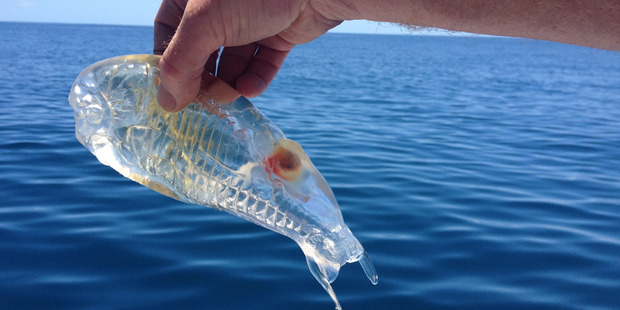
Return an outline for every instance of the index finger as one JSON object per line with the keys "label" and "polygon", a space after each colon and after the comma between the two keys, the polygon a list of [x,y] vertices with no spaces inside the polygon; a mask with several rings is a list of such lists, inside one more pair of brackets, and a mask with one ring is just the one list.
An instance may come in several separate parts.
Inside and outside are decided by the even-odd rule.
{"label": "index finger", "polygon": [[173,37],[179,24],[180,24],[187,1],[163,0],[158,11],[154,21],[154,35],[153,54],[162,55],[168,45]]}

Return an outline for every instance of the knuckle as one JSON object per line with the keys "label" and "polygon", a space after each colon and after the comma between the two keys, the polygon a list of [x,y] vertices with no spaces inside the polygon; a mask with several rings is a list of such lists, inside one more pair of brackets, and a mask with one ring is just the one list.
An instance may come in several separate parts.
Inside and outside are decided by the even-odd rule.
{"label": "knuckle", "polygon": [[186,67],[180,62],[173,58],[168,57],[167,58],[165,52],[164,55],[161,59],[159,64],[160,76],[165,82],[170,82],[176,85],[185,83],[188,81],[195,80],[199,79],[202,73],[202,68],[196,69],[185,69]]}
{"label": "knuckle", "polygon": [[160,61],[159,65],[160,77],[163,81],[168,82],[176,82],[182,79],[182,72],[175,63],[176,62],[172,61],[164,54]]}

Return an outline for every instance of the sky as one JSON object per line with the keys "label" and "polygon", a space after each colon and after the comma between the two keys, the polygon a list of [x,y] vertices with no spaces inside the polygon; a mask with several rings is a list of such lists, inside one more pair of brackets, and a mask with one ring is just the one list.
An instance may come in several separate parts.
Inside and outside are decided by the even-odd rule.
{"label": "sky", "polygon": [[[96,24],[134,25],[152,26],[154,18],[162,0],[0,0],[0,21],[25,22]],[[365,21],[347,21],[332,30],[331,32],[352,33],[387,34],[406,34],[411,33],[402,27],[392,25],[388,23],[380,23]]]}

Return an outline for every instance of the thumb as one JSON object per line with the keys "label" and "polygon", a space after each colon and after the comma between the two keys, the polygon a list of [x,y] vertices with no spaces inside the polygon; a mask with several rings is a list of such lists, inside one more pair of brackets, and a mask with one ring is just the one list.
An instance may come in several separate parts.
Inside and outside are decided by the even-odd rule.
{"label": "thumb", "polygon": [[[178,60],[178,56],[168,56],[170,49],[167,49],[162,56],[159,66],[160,74],[160,84],[158,89],[157,98],[159,103],[162,108],[170,112],[176,112],[182,109],[190,103],[197,95],[200,89],[200,79],[204,66],[200,66],[196,69],[190,67]],[[181,69],[183,68],[192,68],[190,69]]]}
{"label": "thumb", "polygon": [[201,77],[209,57],[223,45],[223,40],[209,23],[214,21],[204,16],[209,10],[199,10],[189,1],[177,30],[163,54],[159,64],[160,76],[160,83],[157,96],[160,105],[167,111],[174,112],[181,110],[194,100],[200,89]]}

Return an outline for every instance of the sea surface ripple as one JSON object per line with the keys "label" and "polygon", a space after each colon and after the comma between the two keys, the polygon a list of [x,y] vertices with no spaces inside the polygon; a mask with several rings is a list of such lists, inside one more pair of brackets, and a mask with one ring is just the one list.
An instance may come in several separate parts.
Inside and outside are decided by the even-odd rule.
{"label": "sea surface ripple", "polygon": [[[370,285],[358,265],[345,265],[333,287],[345,309],[615,309],[620,301],[620,53],[514,38],[395,36],[330,34],[294,49],[267,93],[251,100],[291,138],[299,141],[333,188],[346,221],[371,256],[379,274],[379,286]],[[93,62],[118,55],[151,52],[152,27],[0,23],[3,50],[0,59],[0,304],[2,309],[332,309],[333,303],[309,273],[302,253],[292,240],[221,212],[172,200],[126,179],[102,164],[74,139],[73,113],[66,100],[76,74]]]}

